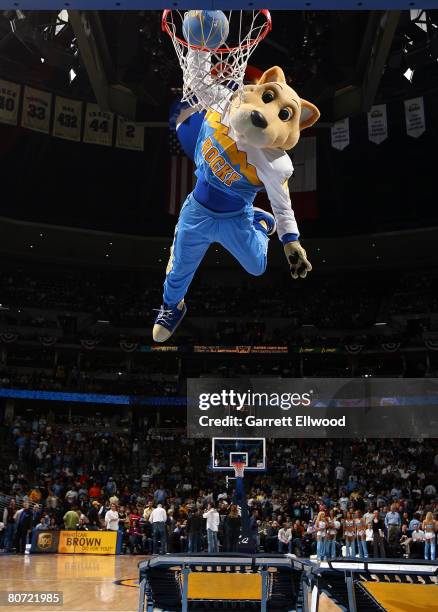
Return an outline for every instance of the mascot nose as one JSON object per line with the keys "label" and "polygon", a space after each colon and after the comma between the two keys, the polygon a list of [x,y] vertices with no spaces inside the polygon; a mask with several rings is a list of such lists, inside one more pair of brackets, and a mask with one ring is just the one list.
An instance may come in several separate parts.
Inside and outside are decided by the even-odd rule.
{"label": "mascot nose", "polygon": [[267,127],[267,122],[264,116],[258,111],[252,111],[251,114],[251,121],[254,126],[263,129]]}

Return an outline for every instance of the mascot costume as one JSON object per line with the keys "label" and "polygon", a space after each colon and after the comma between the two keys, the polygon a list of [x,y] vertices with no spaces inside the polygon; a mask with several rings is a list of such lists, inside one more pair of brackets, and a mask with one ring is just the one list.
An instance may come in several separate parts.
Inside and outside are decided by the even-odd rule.
{"label": "mascot costume", "polygon": [[[216,91],[212,81],[210,107],[206,113],[188,117],[186,127],[178,130],[196,130],[197,137],[194,152],[197,182],[194,190],[186,199],[181,210],[166,272],[162,305],[158,312],[153,329],[154,342],[165,342],[180,324],[187,311],[184,299],[191,281],[207,250],[212,243],[218,242],[232,254],[249,274],[262,275],[266,268],[269,236],[277,232],[290,267],[292,278],[305,277],[312,267],[299,240],[299,232],[292,207],[288,187],[288,181],[293,171],[291,159],[286,152],[296,145],[300,137],[300,131],[314,124],[319,118],[319,111],[314,105],[303,99],[287,84],[283,71],[278,67],[272,67],[263,73],[256,84],[246,85],[237,93],[230,90],[223,112],[215,107]],[[192,70],[192,81],[197,78],[203,82],[211,70],[208,52],[189,50],[189,59]],[[267,192],[273,214],[252,206],[255,196],[263,187]]]}

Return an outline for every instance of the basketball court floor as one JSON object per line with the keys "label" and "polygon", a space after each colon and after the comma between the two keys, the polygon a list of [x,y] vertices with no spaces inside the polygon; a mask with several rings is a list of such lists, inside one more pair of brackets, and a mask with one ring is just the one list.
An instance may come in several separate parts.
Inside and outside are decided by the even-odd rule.
{"label": "basketball court floor", "polygon": [[[138,608],[139,595],[138,582],[138,562],[145,560],[143,556],[60,555],[59,555],[4,555],[0,557],[0,593],[8,592],[19,593],[32,591],[47,592],[63,592],[63,605],[19,605],[5,606],[2,599],[0,611],[18,609],[24,612],[52,612],[58,610],[65,612],[98,612],[110,610],[116,612],[135,612]],[[438,598],[435,594],[438,585],[382,584],[369,584],[369,590],[380,600],[381,608],[393,612],[438,612]],[[323,596],[319,608],[320,612],[340,611],[340,608]]]}
{"label": "basketball court floor", "polygon": [[63,593],[63,605],[50,605],[8,606],[0,605],[0,610],[12,610],[16,608],[23,612],[41,612],[61,610],[65,612],[85,611],[90,612],[98,611],[131,612],[138,609],[139,590],[137,586],[138,572],[137,565],[140,560],[145,560],[143,556],[64,555],[63,555],[7,555],[0,557],[0,592],[58,591]]}

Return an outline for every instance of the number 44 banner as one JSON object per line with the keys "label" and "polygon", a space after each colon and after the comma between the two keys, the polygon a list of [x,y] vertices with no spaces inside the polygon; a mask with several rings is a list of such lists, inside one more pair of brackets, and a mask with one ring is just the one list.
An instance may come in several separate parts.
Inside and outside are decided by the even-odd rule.
{"label": "number 44 banner", "polygon": [[113,127],[114,119],[114,113],[101,111],[97,105],[89,102],[86,109],[84,136],[83,141],[87,143],[108,146],[112,146]]}

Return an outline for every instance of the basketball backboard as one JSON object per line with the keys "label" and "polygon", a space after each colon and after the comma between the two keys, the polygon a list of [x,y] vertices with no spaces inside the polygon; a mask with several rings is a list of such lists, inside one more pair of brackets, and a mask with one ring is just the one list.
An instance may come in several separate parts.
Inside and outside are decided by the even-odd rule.
{"label": "basketball backboard", "polygon": [[266,469],[266,438],[212,438],[212,462],[211,466],[214,471],[234,471],[233,463],[239,462],[245,464],[245,472],[264,472]]}

